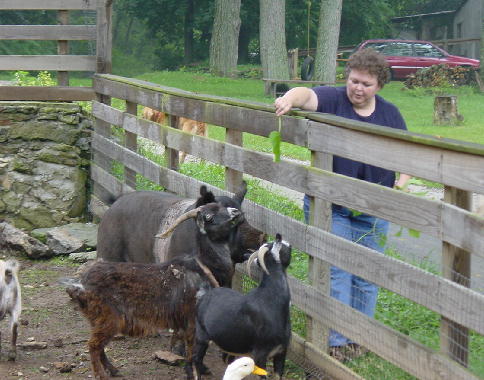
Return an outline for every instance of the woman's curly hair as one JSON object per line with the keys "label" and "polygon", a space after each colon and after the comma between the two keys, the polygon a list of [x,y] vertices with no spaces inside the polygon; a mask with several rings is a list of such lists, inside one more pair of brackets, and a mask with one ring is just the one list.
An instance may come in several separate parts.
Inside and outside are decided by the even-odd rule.
{"label": "woman's curly hair", "polygon": [[390,78],[390,72],[384,55],[371,48],[365,48],[354,53],[350,56],[346,66],[345,73],[347,78],[352,69],[367,71],[370,74],[376,76],[380,88],[383,88],[385,84],[389,82]]}

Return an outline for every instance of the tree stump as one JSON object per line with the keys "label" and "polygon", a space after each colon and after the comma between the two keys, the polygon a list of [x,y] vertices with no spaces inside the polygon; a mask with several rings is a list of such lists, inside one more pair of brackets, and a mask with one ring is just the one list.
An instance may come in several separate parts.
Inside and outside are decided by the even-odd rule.
{"label": "tree stump", "polygon": [[439,125],[454,125],[458,124],[464,120],[463,116],[458,113],[457,101],[457,97],[453,95],[446,95],[442,96],[436,96],[434,102],[434,116],[433,123]]}

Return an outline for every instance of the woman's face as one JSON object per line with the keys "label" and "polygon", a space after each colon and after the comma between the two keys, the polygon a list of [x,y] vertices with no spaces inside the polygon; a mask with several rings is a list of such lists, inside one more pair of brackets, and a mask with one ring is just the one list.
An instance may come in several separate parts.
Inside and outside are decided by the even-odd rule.
{"label": "woman's face", "polygon": [[355,108],[363,108],[373,102],[375,95],[381,88],[378,84],[377,76],[371,74],[366,70],[362,70],[352,69],[349,74],[347,80],[347,96]]}

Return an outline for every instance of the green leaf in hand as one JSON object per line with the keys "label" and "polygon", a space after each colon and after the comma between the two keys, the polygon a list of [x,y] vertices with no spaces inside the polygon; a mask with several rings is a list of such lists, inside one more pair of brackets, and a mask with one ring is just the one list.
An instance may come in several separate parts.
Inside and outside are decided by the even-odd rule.
{"label": "green leaf in hand", "polygon": [[272,146],[272,150],[274,155],[273,160],[275,162],[279,162],[280,160],[280,152],[281,136],[280,132],[276,131],[272,131],[269,136]]}
{"label": "green leaf in hand", "polygon": [[409,236],[416,238],[419,238],[420,236],[420,231],[413,229],[408,229]]}

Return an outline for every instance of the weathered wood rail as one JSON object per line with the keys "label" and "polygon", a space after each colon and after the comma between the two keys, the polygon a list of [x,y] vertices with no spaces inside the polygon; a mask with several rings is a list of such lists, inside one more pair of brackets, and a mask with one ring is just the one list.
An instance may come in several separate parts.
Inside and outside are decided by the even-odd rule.
{"label": "weathered wood rail", "polygon": [[[57,72],[58,86],[27,87],[11,86],[2,86],[0,93],[0,100],[28,100],[57,101],[88,100],[94,99],[94,93],[91,87],[69,87],[69,72],[76,71],[83,71],[105,73],[111,73],[111,24],[112,0],[1,0],[0,5],[0,11],[12,10],[57,11],[57,19],[58,25],[0,25],[0,40],[50,40],[57,41],[57,55],[0,55],[0,70],[8,71],[13,70],[43,70]],[[96,11],[96,25],[69,25],[69,12],[74,10],[89,11]],[[69,41],[80,41],[78,40],[96,41],[96,53],[91,55],[75,55],[69,54]]]}
{"label": "weathered wood rail", "polygon": [[[310,320],[307,339],[294,335],[291,351],[337,379],[359,379],[359,376],[327,355],[325,345],[320,338],[328,328],[337,330],[414,376],[423,379],[475,379],[479,378],[466,369],[468,348],[465,339],[456,340],[456,331],[465,335],[468,328],[484,336],[484,296],[455,282],[455,272],[470,276],[458,265],[472,255],[484,258],[484,219],[459,206],[463,203],[448,194],[484,193],[484,146],[464,143],[350,121],[329,115],[301,112],[294,112],[282,118],[282,140],[309,148],[314,158],[310,167],[285,160],[273,162],[272,155],[247,149],[241,146],[241,132],[264,136],[277,129],[277,120],[271,106],[232,99],[192,93],[147,82],[108,75],[95,75],[94,89],[99,99],[119,98],[126,101],[126,113],[97,101],[93,103],[93,114],[97,120],[92,146],[94,153],[92,172],[96,197],[102,200],[136,188],[136,173],[173,192],[189,197],[197,197],[200,182],[177,172],[176,151],[181,150],[198,157],[226,167],[226,189],[234,189],[244,173],[308,194],[313,198],[316,212],[327,215],[329,203],[337,203],[426,233],[442,239],[444,260],[452,270],[444,270],[444,276],[439,276],[327,233],[327,220],[314,217],[314,226],[304,224],[250,201],[245,201],[244,210],[250,223],[270,234],[281,233],[294,247],[310,254],[312,286],[291,277],[290,282],[294,305],[305,313]],[[441,352],[436,351],[399,332],[340,303],[328,295],[327,274],[313,268],[326,268],[328,263],[360,276],[433,311],[442,316]],[[337,155],[398,171],[445,184],[448,202],[431,200],[333,173],[328,169],[331,155]],[[226,128],[228,143],[188,134],[176,129],[144,120],[136,116],[137,105],[148,106],[170,114],[173,126],[179,115]],[[162,166],[137,153],[137,137],[142,137],[167,147],[168,165]],[[123,128],[126,134],[125,147],[110,138],[111,125]],[[125,166],[125,181],[121,182],[112,175],[111,165],[114,160]],[[217,194],[227,193],[208,185]]]}

